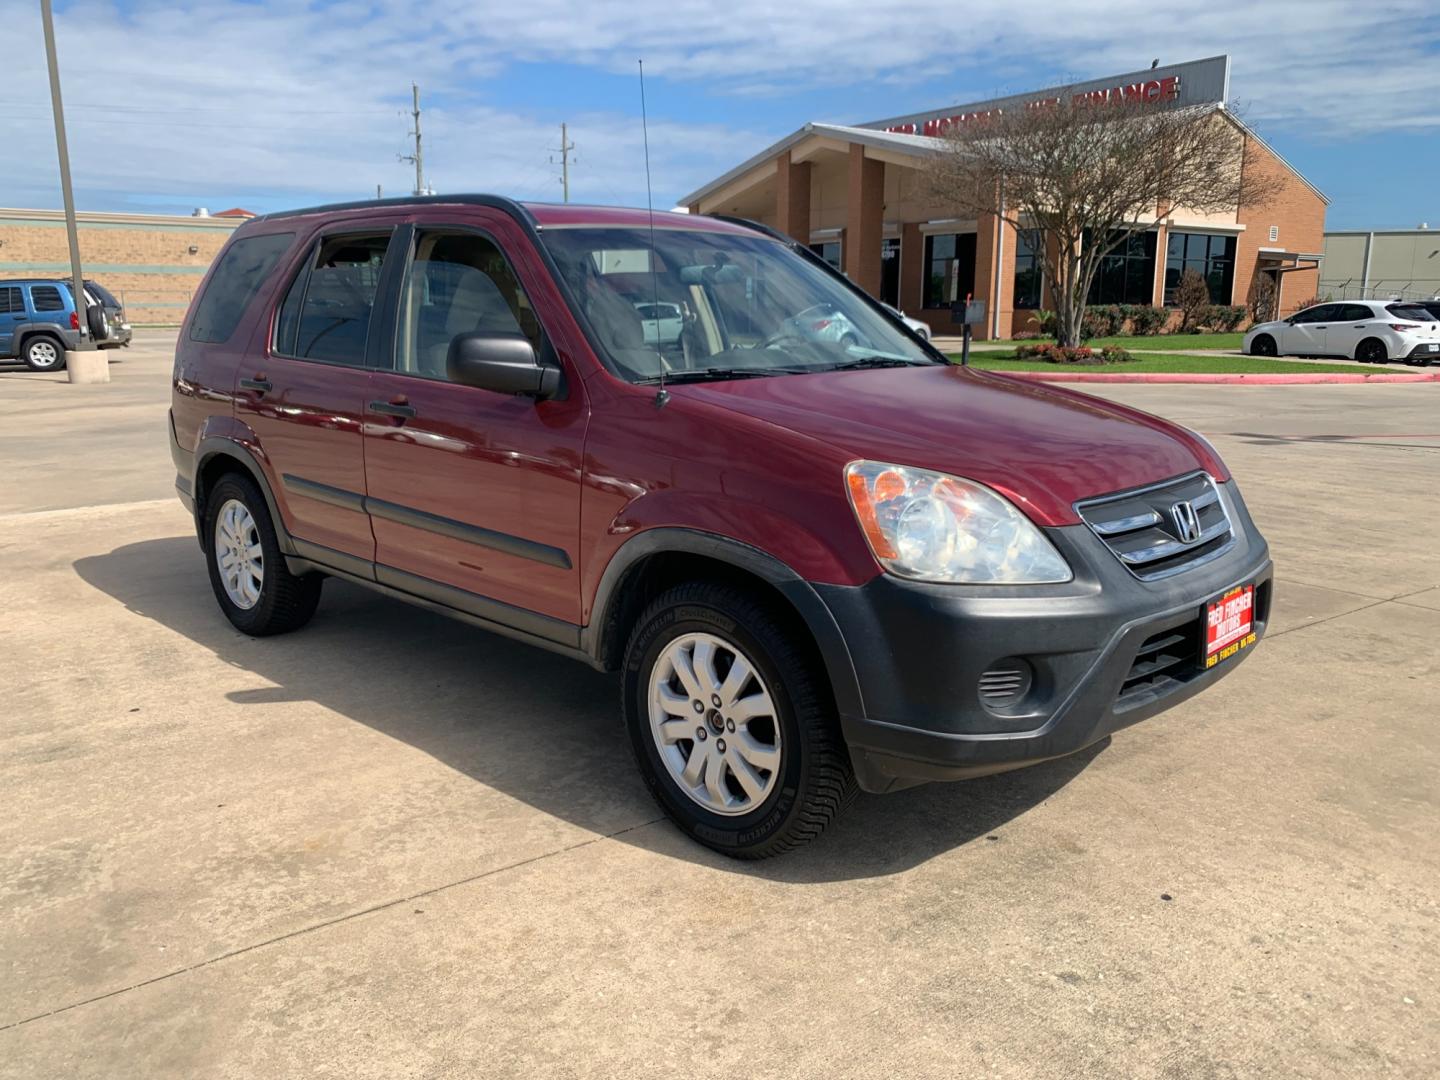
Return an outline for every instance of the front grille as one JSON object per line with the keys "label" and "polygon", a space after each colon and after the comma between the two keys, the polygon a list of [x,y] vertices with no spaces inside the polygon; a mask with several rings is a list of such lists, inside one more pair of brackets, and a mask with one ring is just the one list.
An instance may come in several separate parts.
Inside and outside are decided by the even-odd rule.
{"label": "front grille", "polygon": [[1175,686],[1188,680],[1199,672],[1200,620],[1195,620],[1188,624],[1156,633],[1143,642],[1137,652],[1117,698],[1116,709],[1125,709],[1162,695]]}
{"label": "front grille", "polygon": [[[1204,564],[1228,551],[1235,541],[1232,524],[1216,485],[1207,474],[1200,472],[1155,486],[1094,499],[1075,505],[1080,517],[1133,575],[1143,580],[1163,578]],[[1186,536],[1185,525],[1193,526],[1192,535]]]}

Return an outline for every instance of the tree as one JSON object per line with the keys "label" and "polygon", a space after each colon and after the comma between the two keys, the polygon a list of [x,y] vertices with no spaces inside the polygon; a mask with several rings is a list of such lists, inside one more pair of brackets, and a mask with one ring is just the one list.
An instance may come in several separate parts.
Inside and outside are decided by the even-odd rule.
{"label": "tree", "polygon": [[927,188],[962,217],[994,215],[1017,229],[1038,229],[1046,239],[1044,260],[1059,344],[1079,344],[1090,287],[1108,254],[1179,209],[1195,215],[1229,212],[1270,201],[1282,182],[1273,170],[1245,169],[1249,143],[1242,128],[1222,108],[1173,106],[1126,99],[1111,102],[1062,91],[1056,98],[982,116],[953,126],[942,135],[927,172]]}
{"label": "tree", "polygon": [[1270,273],[1257,272],[1252,280],[1248,301],[1249,313],[1253,322],[1257,323],[1272,320],[1275,316],[1275,279]]}
{"label": "tree", "polygon": [[1210,312],[1212,306],[1209,288],[1205,278],[1195,270],[1187,268],[1182,272],[1174,298],[1174,303],[1181,313],[1181,322],[1180,327],[1181,331],[1199,330]]}

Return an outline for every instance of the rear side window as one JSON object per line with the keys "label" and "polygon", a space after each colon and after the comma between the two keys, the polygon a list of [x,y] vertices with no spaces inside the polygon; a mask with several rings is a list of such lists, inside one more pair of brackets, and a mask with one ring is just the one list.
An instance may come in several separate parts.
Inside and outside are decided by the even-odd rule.
{"label": "rear side window", "polygon": [[1354,304],[1347,304],[1342,306],[1342,313],[1336,318],[1349,322],[1357,322],[1370,320],[1375,318],[1373,310],[1366,305]]}
{"label": "rear side window", "polygon": [[65,302],[58,287],[50,285],[32,286],[30,290],[32,304],[35,312],[53,312],[64,311],[66,307]]}
{"label": "rear side window", "polygon": [[300,273],[285,296],[276,324],[274,351],[283,356],[363,367],[372,310],[391,233],[380,234],[331,237],[320,242],[311,261]]}
{"label": "rear side window", "polygon": [[0,314],[23,313],[25,309],[20,287],[6,287],[0,289]]}
{"label": "rear side window", "polygon": [[1434,321],[1433,317],[1429,311],[1424,307],[1416,305],[1391,304],[1386,309],[1390,314],[1407,320],[1423,322]]}
{"label": "rear side window", "polygon": [[237,239],[224,250],[207,286],[196,307],[190,330],[190,340],[219,344],[228,340],[249,304],[282,254],[289,248],[294,238],[294,233],[278,233]]}

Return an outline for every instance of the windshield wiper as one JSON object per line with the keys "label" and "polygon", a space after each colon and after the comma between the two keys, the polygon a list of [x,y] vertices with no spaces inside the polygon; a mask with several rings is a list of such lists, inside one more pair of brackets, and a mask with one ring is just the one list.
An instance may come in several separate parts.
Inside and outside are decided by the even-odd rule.
{"label": "windshield wiper", "polygon": [[[685,369],[669,372],[664,377],[664,383],[671,384],[763,377],[798,373],[796,369],[780,368],[759,368],[709,367],[701,369]],[[650,385],[658,384],[663,380],[657,375],[637,380],[639,384]]]}
{"label": "windshield wiper", "polygon": [[904,367],[913,366],[933,366],[931,363],[906,359],[889,355],[877,354],[865,357],[857,358],[826,366],[822,370],[830,371]]}

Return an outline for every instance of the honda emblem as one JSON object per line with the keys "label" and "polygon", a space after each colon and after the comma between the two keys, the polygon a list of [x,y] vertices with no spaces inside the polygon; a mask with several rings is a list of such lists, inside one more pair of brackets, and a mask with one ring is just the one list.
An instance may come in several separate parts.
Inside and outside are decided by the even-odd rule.
{"label": "honda emblem", "polygon": [[1177,538],[1187,544],[1193,544],[1200,539],[1202,529],[1196,512],[1189,501],[1180,501],[1172,505],[1169,512]]}

